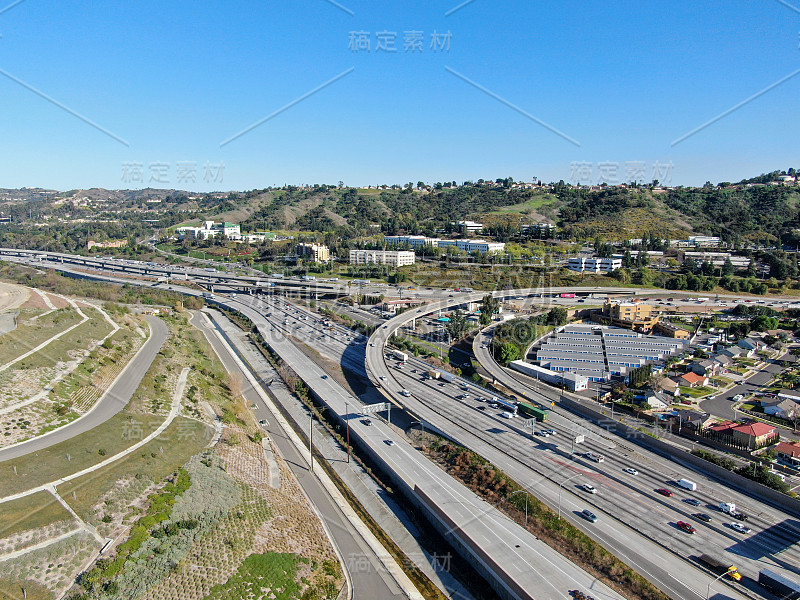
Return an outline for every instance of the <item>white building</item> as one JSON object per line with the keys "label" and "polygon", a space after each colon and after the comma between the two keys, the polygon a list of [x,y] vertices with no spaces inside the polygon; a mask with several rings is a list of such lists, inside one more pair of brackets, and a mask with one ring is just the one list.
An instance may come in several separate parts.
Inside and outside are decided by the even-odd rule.
{"label": "white building", "polygon": [[350,250],[349,259],[350,264],[360,265],[367,264],[378,264],[399,267],[411,265],[415,264],[415,253],[411,251],[364,250]]}
{"label": "white building", "polygon": [[182,235],[189,235],[196,239],[206,239],[220,235],[224,235],[228,237],[237,236],[241,236],[240,226],[229,222],[217,223],[213,221],[205,221],[201,227],[179,227],[176,231]]}
{"label": "white building", "polygon": [[483,240],[476,239],[472,240],[445,240],[438,238],[430,238],[422,236],[385,236],[384,240],[387,245],[400,245],[407,244],[411,247],[418,248],[428,245],[435,248],[441,248],[449,246],[454,246],[467,252],[471,252],[476,251],[484,253],[491,252],[503,252],[505,247],[505,243],[497,242],[490,242]]}
{"label": "white building", "polygon": [[737,268],[748,268],[751,262],[749,258],[742,256],[734,256],[727,252],[704,252],[686,251],[684,254],[684,259],[693,259],[700,263],[705,262],[709,262],[716,266],[723,266],[727,260],[730,260],[733,266]]}
{"label": "white building", "polygon": [[475,222],[468,220],[458,221],[457,225],[462,232],[468,234],[473,234],[480,233],[484,227],[482,223]]}
{"label": "white building", "polygon": [[622,259],[617,257],[605,258],[591,257],[593,258],[577,257],[569,258],[568,269],[579,272],[608,273],[622,267]]}

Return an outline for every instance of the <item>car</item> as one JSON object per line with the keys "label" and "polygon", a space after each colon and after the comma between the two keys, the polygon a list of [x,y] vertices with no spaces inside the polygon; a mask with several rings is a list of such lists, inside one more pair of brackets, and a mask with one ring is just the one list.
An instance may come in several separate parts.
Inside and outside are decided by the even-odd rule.
{"label": "car", "polygon": [[746,521],[750,518],[749,517],[748,515],[740,512],[735,512],[731,515],[735,518],[740,521]]}
{"label": "car", "polygon": [[411,393],[407,390],[404,389],[399,393],[405,397],[410,397],[411,395]]}
{"label": "car", "polygon": [[691,505],[696,507],[701,505],[701,502],[696,499],[692,498],[686,498],[682,500],[684,501],[683,502]]}
{"label": "car", "polygon": [[694,534],[696,533],[696,529],[689,523],[684,521],[677,521],[676,523],[677,527],[687,532],[687,533]]}
{"label": "car", "polygon": [[582,511],[581,516],[587,520],[593,523],[597,522],[598,518],[596,514],[595,514],[591,511],[587,509],[586,509]]}
{"label": "car", "polygon": [[418,372],[417,369],[412,369],[412,371],[410,371],[414,374],[416,374]]}
{"label": "car", "polygon": [[446,385],[446,383],[439,383],[439,387],[445,387]]}
{"label": "car", "polygon": [[486,410],[486,406],[482,406],[484,405],[480,406],[475,407],[479,410]]}
{"label": "car", "polygon": [[737,394],[731,399],[732,401],[737,402],[743,400],[744,396],[741,394]]}
{"label": "car", "polygon": [[709,515],[705,513],[696,513],[691,516],[701,521],[708,522],[712,522],[713,518]]}
{"label": "car", "polygon": [[456,396],[456,398],[461,400],[468,399],[468,395],[466,394],[460,394]]}
{"label": "car", "polygon": [[322,375],[321,378],[323,379],[327,379],[328,377],[328,375]]}
{"label": "car", "polygon": [[387,379],[387,377],[385,376],[381,376],[378,378],[382,381],[386,381]]}
{"label": "car", "polygon": [[709,396],[707,396],[706,399],[709,400],[713,400],[717,397],[713,395]]}
{"label": "car", "polygon": [[372,425],[372,421],[369,419],[363,419],[361,423],[367,426],[371,426]]}
{"label": "car", "polygon": [[550,437],[551,435],[548,430],[541,430],[543,431],[536,432],[535,431],[536,435],[543,437]]}
{"label": "car", "polygon": [[624,471],[624,472],[634,476],[636,476],[638,475],[638,471],[636,469],[629,467],[622,470]]}
{"label": "car", "polygon": [[660,494],[667,497],[671,497],[673,496],[673,492],[668,489],[664,488],[659,488],[655,490],[655,491]]}
{"label": "car", "polygon": [[396,441],[389,439],[385,440],[383,442],[389,446],[394,446]]}
{"label": "car", "polygon": [[374,343],[370,343],[370,347],[375,347],[375,344]]}
{"label": "car", "polygon": [[260,421],[259,419],[259,425],[265,426],[267,425],[267,421],[265,419],[261,419]]}
{"label": "car", "polygon": [[595,494],[597,493],[597,489],[593,486],[589,484],[584,484],[581,486],[583,490],[591,494]]}
{"label": "car", "polygon": [[751,533],[751,529],[737,522],[732,522],[727,525],[732,529],[743,534],[747,534]]}
{"label": "car", "polygon": [[551,428],[542,431],[546,432],[551,435],[555,435],[557,432],[557,431]]}

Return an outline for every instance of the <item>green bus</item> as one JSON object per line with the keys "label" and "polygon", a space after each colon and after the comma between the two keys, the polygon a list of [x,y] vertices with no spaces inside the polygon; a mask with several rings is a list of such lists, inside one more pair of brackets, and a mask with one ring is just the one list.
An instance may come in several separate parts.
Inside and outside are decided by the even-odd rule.
{"label": "green bus", "polygon": [[538,422],[543,422],[547,420],[547,409],[523,401],[518,401],[518,411],[524,415],[535,418]]}

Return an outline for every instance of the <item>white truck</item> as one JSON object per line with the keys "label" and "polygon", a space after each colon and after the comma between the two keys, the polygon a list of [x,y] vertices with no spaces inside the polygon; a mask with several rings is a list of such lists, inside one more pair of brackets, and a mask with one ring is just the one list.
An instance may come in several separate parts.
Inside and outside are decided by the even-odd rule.
{"label": "white truck", "polygon": [[399,350],[393,350],[392,355],[394,358],[404,363],[408,362],[408,355],[405,353]]}
{"label": "white truck", "polygon": [[736,507],[735,503],[723,502],[719,502],[719,510],[727,514],[733,515],[736,511]]}
{"label": "white truck", "polygon": [[697,491],[697,485],[696,483],[684,478],[677,480],[677,485],[681,487],[690,491]]}

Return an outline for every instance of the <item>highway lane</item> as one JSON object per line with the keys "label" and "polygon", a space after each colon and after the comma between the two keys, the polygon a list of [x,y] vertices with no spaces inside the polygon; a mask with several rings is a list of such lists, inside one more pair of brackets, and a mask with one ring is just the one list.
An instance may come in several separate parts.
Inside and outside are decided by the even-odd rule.
{"label": "highway lane", "polygon": [[[518,418],[511,421],[501,417],[502,411],[486,410],[486,403],[476,402],[474,394],[492,395],[468,382],[468,393],[461,386],[421,377],[430,365],[412,358],[411,363],[392,370],[393,378],[413,396],[402,400],[419,415],[419,402],[451,422],[444,424],[429,414],[429,422],[446,431],[454,425],[470,432],[486,443],[497,446],[511,458],[527,465],[537,464],[536,471],[528,474],[527,481],[545,477],[558,484],[575,462],[589,473],[588,478],[578,478],[565,492],[585,505],[590,505],[653,539],[682,556],[689,556],[704,552],[721,555],[730,547],[744,555],[731,558],[745,565],[755,556],[752,574],[766,565],[757,559],[782,550],[787,536],[800,536],[800,531],[780,531],[773,527],[772,517],[761,518],[755,513],[750,526],[757,531],[758,542],[743,542],[740,534],[723,525],[720,512],[716,508],[721,497],[703,487],[695,494],[685,494],[671,482],[693,474],[682,472],[674,463],[656,463],[626,447],[619,454],[610,451],[618,445],[606,437],[594,434],[577,422],[567,419],[555,412],[547,427],[557,426],[559,433],[549,438],[537,437],[532,439]],[[274,304],[279,319],[289,315],[289,325],[297,337],[313,336],[323,329],[313,327],[319,317],[279,299]],[[342,337],[328,336],[328,342],[316,341],[317,349],[333,359],[342,359],[353,345],[350,339],[360,342],[361,337],[342,330]],[[589,450],[606,456],[604,463],[598,465],[580,456],[570,456],[571,440],[577,432],[589,435],[581,451]],[[766,566],[800,566],[795,555],[786,552],[779,562],[769,561]],[[678,520],[691,521],[701,533],[692,536],[674,526]],[[691,516],[699,512],[712,512],[715,520],[709,525]],[[654,490],[669,486],[677,496],[673,499],[665,498]],[[633,481],[622,469],[636,465],[640,475]],[[579,488],[584,483],[592,483],[601,493],[588,494]],[[677,500],[681,498],[701,501],[700,508]],[[467,400],[455,397],[466,393],[472,396]]]}
{"label": "highway lane", "polygon": [[[401,369],[393,369],[393,376],[412,396],[403,398],[403,402],[428,422],[443,430],[453,431],[453,425],[469,431],[481,441],[464,444],[474,448],[481,442],[493,446],[523,463],[510,468],[499,461],[494,462],[511,474],[516,470],[525,474],[519,479],[541,499],[546,478],[558,483],[577,473],[572,485],[564,489],[562,501],[566,515],[588,533],[616,551],[623,543],[629,551],[616,553],[641,572],[656,575],[663,588],[674,597],[691,597],[699,592],[691,577],[708,577],[699,571],[688,578],[673,575],[658,559],[675,561],[673,556],[653,557],[652,543],[644,537],[640,548],[630,540],[641,535],[660,536],[665,530],[676,538],[675,549],[685,555],[698,551],[692,544],[698,539],[676,528],[675,521],[689,518],[684,513],[672,514],[667,505],[661,507],[661,497],[650,490],[649,496],[623,487],[622,493],[611,488],[618,483],[593,468],[595,464],[576,456],[571,458],[565,451],[545,453],[538,449],[540,437],[533,440],[518,427],[522,424],[501,417],[499,411],[478,410],[479,405],[486,408],[486,404],[474,401],[474,394],[480,389],[472,383],[466,392],[460,386],[436,380],[423,380],[422,375],[426,370],[426,363],[413,359]],[[271,302],[277,320],[289,318],[289,324],[298,338],[318,333],[308,323],[317,323],[319,318],[306,310],[292,306],[283,299]],[[587,508],[604,515],[619,517],[620,498],[626,500],[622,524],[628,516],[630,525],[620,528],[610,519],[603,519],[600,524],[589,525],[576,514]],[[342,337],[334,337],[316,348],[330,358],[341,356],[351,347],[349,332],[344,331]],[[605,453],[612,444],[597,435],[598,443],[592,449]],[[583,483],[590,483],[600,490],[598,494],[591,495],[578,489]],[[554,507],[559,498],[558,487],[551,487],[549,499]],[[569,438],[559,432],[559,443],[569,449]],[[470,400],[460,400],[454,397],[466,393],[472,395]],[[661,511],[663,521],[654,522],[652,516]],[[549,450],[555,446],[548,437],[544,443]],[[531,470],[529,465],[539,463],[539,472]],[[665,484],[659,479],[652,484],[658,488]],[[700,550],[723,552],[721,547]],[[295,317],[301,325],[301,331],[295,325]],[[615,468],[621,477],[623,467]],[[487,390],[480,390],[481,394],[490,395]]]}
{"label": "highway lane", "polygon": [[94,407],[81,418],[48,433],[4,449],[0,449],[0,462],[16,458],[54,445],[91,430],[105,422],[125,408],[169,335],[168,327],[159,317],[147,316],[150,327],[150,337],[102,397],[95,403]]}
{"label": "highway lane", "polygon": [[[316,475],[310,472],[306,456],[299,450],[279,424],[278,420],[257,392],[251,386],[244,386],[242,394],[248,406],[257,405],[260,413],[266,416],[267,424],[263,427],[278,447],[287,467],[293,472],[298,482],[325,523],[342,558],[346,562],[341,566],[349,571],[353,587],[353,598],[360,600],[372,600],[378,598],[401,598],[406,597],[382,566],[380,561],[358,531],[346,517],[337,503],[331,497]],[[223,343],[218,336],[212,334],[204,320],[192,320],[195,325],[206,333],[206,337],[228,372],[246,376],[231,356],[235,351],[228,342]],[[371,568],[348,569],[348,557],[359,557],[358,565],[363,566],[365,559]],[[252,373],[257,379],[259,374]]]}
{"label": "highway lane", "polygon": [[[527,582],[526,589],[537,590],[537,598],[566,598],[566,590],[579,585],[597,597],[614,598],[618,596],[577,567],[565,561],[560,555],[515,524],[494,508],[486,505],[472,493],[410,447],[403,437],[374,419],[351,419],[351,435],[358,435],[379,455],[384,457],[399,476],[412,488],[416,484],[424,487],[427,494],[440,498],[439,505],[462,524],[464,534],[476,536],[491,553],[498,557],[519,556],[519,561],[508,562],[504,557],[502,563],[507,572],[520,581]],[[300,372],[312,388],[325,399],[328,406],[339,414],[344,414],[346,401],[350,407],[360,407],[360,401],[348,393],[331,378],[324,378],[325,371],[309,359],[284,336],[275,322],[256,313],[251,306],[252,298],[247,303],[231,299],[228,303],[240,310],[256,323],[262,334],[281,355]],[[541,581],[533,576],[541,564],[530,562],[533,556],[547,556],[547,564],[560,563],[558,571],[548,577],[548,585],[553,589],[541,590]],[[407,460],[399,461],[393,457],[401,447],[411,451],[406,454]],[[498,537],[498,530],[508,533]],[[392,440],[395,444],[389,445],[385,440]]]}

